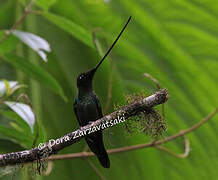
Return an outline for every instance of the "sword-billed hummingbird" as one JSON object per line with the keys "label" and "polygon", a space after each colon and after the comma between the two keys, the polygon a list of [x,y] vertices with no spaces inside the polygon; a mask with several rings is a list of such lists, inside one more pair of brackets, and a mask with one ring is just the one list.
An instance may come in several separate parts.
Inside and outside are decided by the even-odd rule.
{"label": "sword-billed hummingbird", "polygon": [[[77,79],[78,95],[79,96],[75,99],[74,106],[74,111],[80,126],[84,126],[90,123],[91,122],[103,117],[101,105],[99,100],[98,97],[93,90],[92,85],[92,81],[95,73],[101,64],[110,52],[118,40],[128,24],[131,18],[131,15],[128,20],[116,39],[106,53],[99,63],[98,62],[97,66],[87,72],[83,73],[80,74]],[[103,141],[102,130],[92,133],[89,137],[88,135],[85,139],[88,145],[91,150],[97,157],[101,164],[104,168],[109,168],[110,166],[110,161],[108,157],[108,155],[104,147]]]}

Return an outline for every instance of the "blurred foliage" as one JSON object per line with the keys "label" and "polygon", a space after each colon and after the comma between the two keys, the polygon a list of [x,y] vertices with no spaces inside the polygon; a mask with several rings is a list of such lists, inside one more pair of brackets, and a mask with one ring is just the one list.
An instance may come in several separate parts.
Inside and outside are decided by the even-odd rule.
{"label": "blurred foliage", "polygon": [[[143,73],[149,73],[157,79],[163,87],[167,87],[170,97],[166,104],[165,109],[168,128],[167,134],[169,135],[191,126],[213,111],[218,104],[217,92],[218,86],[218,53],[217,49],[218,43],[218,2],[214,0],[182,0],[178,1],[172,0],[116,0],[85,0],[81,1],[59,0],[37,0],[32,9],[37,11],[28,15],[18,29],[38,35],[48,41],[52,50],[48,55],[48,62],[46,63],[41,60],[38,54],[11,35],[0,44],[0,78],[17,81],[30,87],[26,90],[30,98],[39,121],[43,126],[39,133],[43,134],[45,130],[48,138],[56,138],[79,127],[73,111],[73,101],[77,94],[76,81],[78,74],[91,68],[99,61],[100,57],[92,39],[92,34],[98,26],[102,29],[108,45],[114,40],[129,16],[134,16],[121,39],[112,51],[110,61],[105,61],[97,73],[94,82],[94,88],[99,97],[103,107],[106,105],[110,75],[112,75],[112,97],[109,110],[105,113],[113,112],[113,105],[125,102],[124,94],[131,94],[144,90],[149,94],[156,90],[153,82],[143,77]],[[217,144],[218,119],[216,116],[207,124],[187,136],[191,144],[191,152],[187,159],[178,159],[154,148],[144,149],[110,156],[112,166],[109,170],[101,168],[95,157],[90,159],[107,179],[216,179],[218,162]],[[49,176],[37,176],[37,179],[95,179],[99,178],[85,159],[73,159],[54,162],[53,169]],[[0,0],[0,21],[1,27],[0,40],[4,34],[3,30],[10,29],[13,25],[22,15],[27,0]],[[104,133],[106,148],[112,148],[147,142],[150,140],[145,134],[136,134],[132,136],[126,136],[121,126],[115,126]],[[0,139],[0,153],[9,152],[24,149],[16,142],[12,142]],[[165,145],[175,152],[181,153],[183,148],[182,138]],[[65,149],[60,153],[71,153],[81,151],[86,145],[83,140],[77,144]],[[29,179],[24,173],[15,173],[14,179]],[[10,175],[1,179],[11,179]],[[4,119],[0,119],[0,123],[5,122]],[[67,98],[68,102],[63,101]]]}

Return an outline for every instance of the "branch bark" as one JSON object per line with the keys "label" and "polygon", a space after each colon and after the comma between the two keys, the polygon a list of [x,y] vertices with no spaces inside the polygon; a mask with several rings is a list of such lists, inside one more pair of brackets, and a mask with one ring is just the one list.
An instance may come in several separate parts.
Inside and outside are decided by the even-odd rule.
{"label": "branch bark", "polygon": [[[191,127],[187,129],[179,131],[179,132],[171,136],[167,137],[164,139],[147,143],[143,144],[140,144],[129,146],[117,148],[107,150],[107,153],[110,154],[126,152],[140,149],[152,147],[160,147],[159,145],[169,142],[177,138],[185,135],[194,131],[206,123],[213,117],[218,113],[218,108],[217,108],[206,117]],[[92,152],[87,152],[83,151],[83,152],[67,154],[50,156],[47,160],[51,161],[58,160],[68,159],[79,158],[86,158],[90,157],[95,156]],[[190,146],[188,141],[186,139],[185,146],[185,153],[181,155],[180,156],[179,154],[180,158],[186,158],[190,150]],[[168,150],[167,150],[168,152],[170,151]]]}
{"label": "branch bark", "polygon": [[[123,120],[127,119],[132,116],[136,115],[136,114],[145,110],[149,110],[155,106],[165,103],[168,99],[168,94],[166,89],[161,89],[163,90],[158,91],[152,95],[147,97],[132,104],[127,105],[122,107],[122,108],[91,123],[55,140],[56,144],[55,142],[52,146],[48,141],[42,145],[29,150],[22,151],[18,152],[14,152],[0,155],[0,167],[11,165],[21,164],[40,160],[46,158],[51,155],[57,153],[61,150],[77,142],[83,138],[90,135],[95,132],[93,129],[97,130],[96,126],[97,127],[103,127],[102,125],[110,122],[115,120],[120,118],[121,116]],[[112,126],[104,126],[104,129],[110,127]]]}

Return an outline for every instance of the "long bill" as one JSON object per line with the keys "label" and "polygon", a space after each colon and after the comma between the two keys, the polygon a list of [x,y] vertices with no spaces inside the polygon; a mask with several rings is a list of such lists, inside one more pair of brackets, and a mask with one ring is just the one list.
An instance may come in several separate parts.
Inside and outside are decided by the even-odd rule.
{"label": "long bill", "polygon": [[104,56],[101,60],[93,70],[95,72],[102,63],[104,60],[108,55],[113,48],[114,46],[117,42],[124,31],[130,21],[132,17],[130,16],[127,21],[125,25],[117,37],[113,43]]}

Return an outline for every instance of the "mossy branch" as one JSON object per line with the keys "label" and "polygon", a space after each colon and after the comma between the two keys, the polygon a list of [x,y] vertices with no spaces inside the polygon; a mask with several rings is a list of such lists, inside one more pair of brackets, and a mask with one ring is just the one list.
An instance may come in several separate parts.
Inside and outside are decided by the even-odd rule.
{"label": "mossy branch", "polygon": [[[82,135],[81,136],[81,132],[86,132],[101,125],[121,117],[126,120],[127,119],[132,116],[134,116],[143,111],[152,109],[155,106],[165,103],[168,99],[168,94],[166,89],[163,89],[147,97],[137,101],[131,104],[124,106],[110,114],[103,117],[85,126],[80,128],[57,139],[54,141],[59,142],[52,145],[48,142],[44,143],[43,146],[39,146],[32,149],[18,152],[14,152],[0,155],[0,167],[4,167],[4,166],[21,164],[30,162],[39,161],[45,159],[47,159],[50,155],[58,153],[61,150],[77,142],[83,138],[90,135],[95,132],[93,132],[93,131],[89,133],[82,133]],[[105,126],[106,129],[109,126]],[[101,129],[96,129],[99,130]]]}

